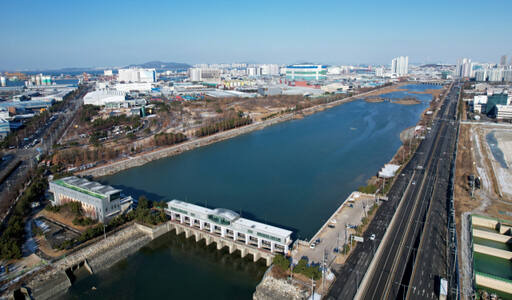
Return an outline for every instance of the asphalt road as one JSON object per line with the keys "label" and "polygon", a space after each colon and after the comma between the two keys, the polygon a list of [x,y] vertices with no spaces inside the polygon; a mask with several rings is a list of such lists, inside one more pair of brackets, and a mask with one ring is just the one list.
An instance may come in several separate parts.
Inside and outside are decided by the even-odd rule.
{"label": "asphalt road", "polygon": [[[340,269],[335,271],[337,278],[326,299],[350,299],[354,297],[358,287],[384,235],[394,213],[398,213],[397,218],[392,228],[388,239],[383,246],[383,251],[371,276],[367,288],[362,295],[364,299],[393,299],[407,292],[402,282],[408,282],[414,265],[421,234],[424,228],[425,220],[428,215],[431,200],[438,177],[438,168],[440,156],[444,151],[443,142],[446,138],[447,131],[455,115],[456,101],[450,95],[443,104],[433,125],[431,131],[422,142],[411,160],[399,176],[388,194],[389,201],[381,205],[365,234],[366,239],[372,233],[376,235],[376,241],[369,241],[359,244],[347,261]],[[404,201],[401,210],[396,212],[399,202]],[[423,169],[417,169],[419,165]]]}

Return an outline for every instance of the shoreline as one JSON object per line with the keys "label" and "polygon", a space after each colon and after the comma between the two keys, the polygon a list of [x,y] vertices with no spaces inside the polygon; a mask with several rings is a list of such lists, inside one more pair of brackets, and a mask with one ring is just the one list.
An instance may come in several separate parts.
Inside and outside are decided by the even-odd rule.
{"label": "shoreline", "polygon": [[91,275],[108,269],[136,252],[153,240],[153,236],[140,227],[144,225],[134,223],[127,227],[109,236],[105,240],[102,235],[94,242],[87,246],[61,258],[51,264],[49,269],[44,270],[29,281],[26,286],[30,288],[32,296],[37,299],[52,299],[57,296],[63,295],[71,287],[73,283],[70,277],[74,276],[73,272],[77,270],[81,267],[85,267]]}
{"label": "shoreline", "polygon": [[[297,113],[293,112],[270,119],[249,124],[241,127],[228,130],[204,137],[186,141],[180,144],[166,147],[143,153],[105,165],[98,166],[87,170],[76,172],[73,174],[84,176],[101,177],[111,175],[130,168],[141,166],[152,161],[177,155],[190,150],[205,146],[268,127],[273,125],[292,120],[298,119],[350,102],[361,99],[366,95],[376,91],[369,91],[332,102],[318,105],[306,108]],[[390,88],[384,87],[380,89]]]}
{"label": "shoreline", "polygon": [[287,121],[298,119],[347,103],[361,99],[365,101],[366,97],[372,94],[386,92],[390,89],[396,89],[404,85],[417,84],[413,82],[405,82],[394,86],[388,86],[380,88],[376,90],[366,92],[328,103],[318,105],[307,108],[297,113],[294,112],[263,121],[255,122],[251,124],[221,132],[208,136],[186,141],[180,144],[166,147],[142,153],[114,162],[74,173],[76,175],[98,177],[108,176],[132,168],[141,166],[156,160],[181,154],[181,153],[235,137]]}

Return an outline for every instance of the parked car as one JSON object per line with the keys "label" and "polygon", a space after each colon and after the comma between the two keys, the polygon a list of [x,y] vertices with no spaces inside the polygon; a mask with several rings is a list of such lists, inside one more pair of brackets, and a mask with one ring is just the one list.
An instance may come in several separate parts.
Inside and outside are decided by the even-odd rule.
{"label": "parked car", "polygon": [[331,224],[329,224],[328,227],[331,228],[335,228],[335,225]]}
{"label": "parked car", "polygon": [[317,244],[313,243],[311,245],[310,243],[310,248],[313,249],[317,246],[315,245]]}
{"label": "parked car", "polygon": [[375,236],[376,238],[375,234],[371,234],[370,239],[370,240],[374,241],[372,240],[375,240]]}

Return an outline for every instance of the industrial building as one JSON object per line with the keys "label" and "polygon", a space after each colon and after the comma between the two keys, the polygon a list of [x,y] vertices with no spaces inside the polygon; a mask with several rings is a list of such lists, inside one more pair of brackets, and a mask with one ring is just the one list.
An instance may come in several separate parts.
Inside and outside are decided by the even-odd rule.
{"label": "industrial building", "polygon": [[256,247],[260,249],[265,249],[271,252],[288,253],[289,247],[292,241],[291,236],[292,232],[288,230],[242,218],[239,214],[227,209],[220,208],[212,209],[177,200],[168,201],[166,212],[171,216],[171,220],[186,224],[214,234]]}
{"label": "industrial building", "polygon": [[128,69],[119,69],[118,72],[118,81],[127,83],[130,82],[145,82],[152,83],[156,81],[156,71],[157,70],[153,69],[132,68]]}
{"label": "industrial building", "polygon": [[508,98],[508,94],[502,93],[500,94],[487,95],[487,102],[486,106],[485,113],[486,114],[490,116],[497,116],[496,105],[508,105],[509,103]]}
{"label": "industrial building", "polygon": [[148,82],[137,82],[135,83],[119,83],[115,84],[113,88],[118,91],[123,92],[138,91],[143,92],[147,92],[151,91],[152,87],[152,84]]}
{"label": "industrial building", "polygon": [[310,81],[317,80],[315,81],[324,80],[327,78],[327,66],[323,65],[310,65],[303,64],[299,65],[290,65],[286,67],[286,79],[291,80],[306,81]]}
{"label": "industrial building", "polygon": [[125,100],[126,93],[122,91],[114,90],[108,89],[110,90],[99,90],[87,93],[83,98],[84,104],[88,104],[98,106],[103,106],[110,102],[121,102]]}
{"label": "industrial building", "polygon": [[506,120],[512,120],[512,105],[505,105],[497,104],[496,107],[496,119],[499,120],[503,121]]}
{"label": "industrial building", "polygon": [[131,207],[133,200],[130,196],[124,198],[121,194],[121,190],[74,176],[72,176],[50,181],[48,190],[53,193],[52,205],[61,205],[69,202],[76,201],[81,203],[84,215],[100,222],[105,222]]}

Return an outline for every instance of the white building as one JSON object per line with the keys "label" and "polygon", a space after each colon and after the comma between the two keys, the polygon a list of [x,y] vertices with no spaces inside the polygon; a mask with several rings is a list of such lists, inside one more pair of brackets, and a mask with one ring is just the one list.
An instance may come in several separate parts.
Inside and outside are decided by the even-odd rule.
{"label": "white building", "polygon": [[261,66],[261,75],[274,76],[279,74],[280,69],[278,65],[274,64],[266,64]]}
{"label": "white building", "polygon": [[512,105],[503,105],[497,104],[496,107],[497,112],[496,117],[496,119],[501,120],[512,120]]}
{"label": "white building", "polygon": [[504,70],[503,75],[503,80],[506,82],[512,82],[512,69],[507,69],[509,70]]}
{"label": "white building", "polygon": [[382,67],[378,67],[376,68],[375,69],[375,76],[379,77],[383,77],[385,73],[384,70],[384,68]]}
{"label": "white building", "polygon": [[483,70],[479,70],[475,71],[475,80],[478,81],[486,81],[488,76],[487,73],[487,69],[481,69]]}
{"label": "white building", "polygon": [[103,106],[110,102],[120,102],[125,101],[125,97],[126,93],[121,91],[113,90],[99,90],[90,92],[85,95],[83,99],[84,100],[84,104],[88,104],[98,106]]}
{"label": "white building", "polygon": [[191,68],[188,70],[189,76],[190,81],[197,82],[201,81],[201,69],[199,68]]}
{"label": "white building", "polygon": [[104,76],[113,76],[113,71],[111,70],[104,70]]}
{"label": "white building", "polygon": [[478,113],[483,113],[481,112],[485,110],[485,107],[487,103],[488,98],[487,95],[476,95],[478,96],[474,96],[473,103],[473,112]]}
{"label": "white building", "polygon": [[473,63],[472,65],[471,59],[465,58],[458,60],[457,65],[455,72],[455,76],[461,78],[468,78],[472,77],[472,69]]}
{"label": "white building", "polygon": [[54,180],[49,182],[49,191],[53,193],[52,205],[61,205],[70,202],[79,202],[85,215],[93,219],[101,222],[105,222],[119,214],[126,208],[123,204],[127,203],[129,207],[133,200],[130,196],[124,198],[121,194],[121,190],[115,189],[110,186],[104,185],[74,176]]}
{"label": "white building", "polygon": [[256,247],[260,249],[265,249],[273,253],[278,252],[287,254],[291,243],[291,231],[243,218],[238,214],[230,210],[221,208],[211,209],[181,201],[177,200],[167,201],[167,214],[171,216],[171,220],[177,222],[191,226],[235,241]]}
{"label": "white building", "polygon": [[135,91],[146,92],[151,91],[152,87],[152,84],[148,82],[139,82],[135,83],[118,83],[114,85],[114,89],[121,92],[126,92]]}
{"label": "white building", "polygon": [[408,56],[400,56],[393,59],[391,65],[391,73],[395,74],[398,76],[402,76],[408,74]]}
{"label": "white building", "polygon": [[488,72],[488,81],[491,82],[501,82],[503,79],[503,69],[501,68],[493,68],[495,69],[490,69]]}
{"label": "white building", "polygon": [[119,69],[118,80],[118,81],[122,81],[127,83],[130,82],[147,82],[151,83],[156,81],[156,73],[155,69],[129,68],[131,69]]}

